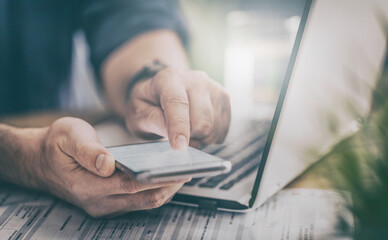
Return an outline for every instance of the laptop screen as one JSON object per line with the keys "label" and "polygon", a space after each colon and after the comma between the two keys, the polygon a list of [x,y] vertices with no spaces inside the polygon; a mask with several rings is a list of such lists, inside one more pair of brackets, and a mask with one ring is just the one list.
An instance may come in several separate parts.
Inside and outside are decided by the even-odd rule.
{"label": "laptop screen", "polygon": [[371,94],[382,65],[385,49],[385,38],[377,18],[375,10],[378,4],[372,1],[358,0],[356,5],[352,0],[318,0],[307,2],[282,89],[257,177],[250,202],[250,206],[260,204],[283,187],[326,153],[338,142],[345,137],[357,131],[359,123],[369,113]]}

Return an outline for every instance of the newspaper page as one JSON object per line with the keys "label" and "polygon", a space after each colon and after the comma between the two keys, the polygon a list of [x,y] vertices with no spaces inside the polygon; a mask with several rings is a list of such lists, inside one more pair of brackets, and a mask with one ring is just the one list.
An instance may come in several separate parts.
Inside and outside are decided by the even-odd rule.
{"label": "newspaper page", "polygon": [[[341,193],[328,190],[306,189],[293,189],[283,190],[261,207],[249,213],[235,213],[207,210],[170,204],[154,210],[133,212],[117,218],[107,219],[97,219],[89,217],[85,212],[63,201],[45,194],[2,185],[0,185],[0,239],[96,239],[255,239],[296,239],[300,240],[315,239],[350,239],[353,227],[353,218],[346,205]],[[349,227],[344,234],[344,228],[339,226],[345,221]]]}

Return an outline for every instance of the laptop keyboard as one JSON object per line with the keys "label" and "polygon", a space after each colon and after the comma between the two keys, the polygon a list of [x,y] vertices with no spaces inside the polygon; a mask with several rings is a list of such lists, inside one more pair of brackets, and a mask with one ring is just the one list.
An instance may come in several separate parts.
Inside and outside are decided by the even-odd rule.
{"label": "laptop keyboard", "polygon": [[253,166],[249,168],[245,171],[239,175],[235,178],[224,184],[219,188],[222,190],[227,190],[234,186],[234,184],[238,183],[241,180],[253,173],[256,172],[259,166],[259,164],[258,163]]}
{"label": "laptop keyboard", "polygon": [[185,186],[197,186],[203,188],[218,188],[222,190],[227,190],[234,186],[237,183],[251,174],[255,173],[259,166],[263,150],[266,142],[267,136],[269,130],[270,122],[266,121],[252,120],[242,125],[244,127],[233,133],[227,139],[224,144],[217,144],[205,146],[200,150],[213,155],[214,155],[223,159],[228,160],[232,163],[232,168],[229,173],[207,178],[195,178],[191,181],[185,184]]}
{"label": "laptop keyboard", "polygon": [[242,168],[246,165],[252,161],[257,160],[257,157],[261,154],[262,150],[261,146],[260,148],[255,151],[245,158],[240,161],[239,161],[233,165],[232,164],[232,168],[230,172],[226,174],[219,175],[209,178],[206,182],[199,185],[201,187],[213,188],[217,186],[220,183],[225,180],[230,176],[237,172],[238,170]]}

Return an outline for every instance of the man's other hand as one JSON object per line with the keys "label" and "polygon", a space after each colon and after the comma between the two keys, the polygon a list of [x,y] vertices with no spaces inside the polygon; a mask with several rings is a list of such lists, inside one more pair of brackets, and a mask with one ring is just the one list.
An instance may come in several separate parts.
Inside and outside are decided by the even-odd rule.
{"label": "man's other hand", "polygon": [[29,171],[28,175],[39,178],[37,182],[41,185],[36,187],[48,191],[82,208],[90,215],[95,217],[111,215],[117,215],[131,211],[145,209],[149,209],[158,207],[169,201],[172,197],[183,185],[185,181],[155,184],[141,184],[132,179],[126,174],[119,171],[115,171],[115,162],[113,156],[99,141],[95,131],[92,126],[82,120],[74,118],[62,118],[53,123],[50,127],[43,130],[39,152],[36,156],[38,156],[36,161],[31,161],[33,166],[28,167]]}
{"label": "man's other hand", "polygon": [[167,137],[173,149],[178,150],[185,149],[189,144],[194,147],[198,148],[201,143],[209,144],[223,142],[227,134],[231,119],[231,115],[230,100],[228,95],[219,84],[212,80],[204,72],[187,70],[183,71],[179,71],[172,68],[166,68],[158,73],[155,77],[137,83],[132,90],[129,99],[127,99],[126,118],[126,123],[129,130],[140,136],[150,138],[158,136]]}

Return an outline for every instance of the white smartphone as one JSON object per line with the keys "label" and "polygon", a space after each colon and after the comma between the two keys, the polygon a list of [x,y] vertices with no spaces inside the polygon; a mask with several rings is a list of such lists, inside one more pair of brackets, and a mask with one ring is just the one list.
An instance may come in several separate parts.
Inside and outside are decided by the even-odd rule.
{"label": "white smartphone", "polygon": [[211,176],[228,173],[232,167],[230,162],[200,151],[190,147],[188,147],[187,151],[174,151],[170,146],[169,142],[153,142],[149,143],[139,144],[108,147],[108,149],[113,155],[116,161],[116,168],[129,174],[140,182],[148,182],[155,183],[160,182],[175,181],[189,178],[190,177],[202,177]]}

